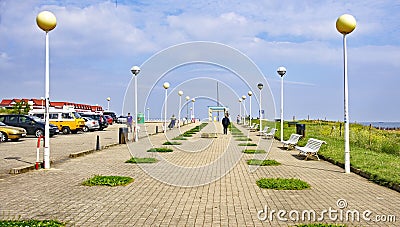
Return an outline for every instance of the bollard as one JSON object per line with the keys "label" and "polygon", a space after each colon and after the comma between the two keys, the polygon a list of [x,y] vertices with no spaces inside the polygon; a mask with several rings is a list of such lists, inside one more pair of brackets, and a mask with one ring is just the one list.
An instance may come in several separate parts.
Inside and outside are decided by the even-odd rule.
{"label": "bollard", "polygon": [[37,170],[39,169],[39,165],[40,161],[39,161],[40,145],[40,141],[43,137],[44,136],[40,136],[38,137],[37,146],[36,161],[35,165],[35,169]]}
{"label": "bollard", "polygon": [[128,128],[119,128],[119,144],[126,144],[126,142],[128,139]]}
{"label": "bollard", "polygon": [[158,124],[156,127],[156,132],[154,133],[158,134]]}
{"label": "bollard", "polygon": [[100,150],[100,144],[99,135],[97,135],[96,148],[96,150]]}

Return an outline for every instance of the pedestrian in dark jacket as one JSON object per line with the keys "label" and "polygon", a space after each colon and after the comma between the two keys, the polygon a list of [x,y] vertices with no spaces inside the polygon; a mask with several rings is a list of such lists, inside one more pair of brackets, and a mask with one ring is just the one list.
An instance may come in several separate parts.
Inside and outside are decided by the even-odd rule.
{"label": "pedestrian in dark jacket", "polygon": [[225,116],[222,120],[223,130],[224,134],[227,134],[228,126],[230,125],[230,121],[228,115],[229,114],[225,114]]}

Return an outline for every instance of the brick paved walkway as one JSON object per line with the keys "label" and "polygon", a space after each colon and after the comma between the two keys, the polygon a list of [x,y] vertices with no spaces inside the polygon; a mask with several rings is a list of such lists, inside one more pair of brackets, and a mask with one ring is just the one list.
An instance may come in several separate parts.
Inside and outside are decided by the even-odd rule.
{"label": "brick paved walkway", "polygon": [[[200,138],[200,133],[176,146],[172,146],[175,152],[162,154],[145,152],[152,147],[160,147],[162,143],[180,134],[177,128],[164,134],[158,134],[127,145],[120,145],[86,156],[55,165],[51,170],[34,171],[0,180],[0,219],[18,218],[53,219],[68,222],[68,226],[239,226],[282,226],[293,225],[303,222],[279,221],[277,213],[281,209],[288,213],[283,218],[289,218],[289,212],[295,217],[296,212],[315,210],[318,218],[323,210],[338,210],[344,214],[348,211],[359,212],[361,216],[364,211],[371,210],[369,218],[374,219],[380,215],[396,215],[396,222],[383,222],[361,221],[347,222],[351,226],[400,226],[400,193],[374,184],[354,174],[344,174],[342,169],[324,161],[304,161],[297,158],[295,151],[280,150],[278,141],[261,139],[254,133],[248,134],[255,144],[259,142],[259,149],[266,149],[271,146],[268,158],[278,160],[283,165],[255,168],[249,168],[245,161],[256,156],[241,153],[244,148],[237,146],[239,142],[229,135],[221,135],[215,139]],[[299,191],[282,191],[261,189],[255,184],[256,180],[263,177],[299,178],[311,184],[311,189]],[[81,185],[82,181],[96,174],[130,176],[136,180],[125,187],[87,187]],[[132,154],[139,157],[155,157],[160,160],[158,163],[137,165],[124,163]],[[203,131],[222,131],[220,124],[211,123]],[[340,199],[346,200],[348,206],[341,211],[336,203]],[[323,222],[332,222],[326,212]],[[189,125],[181,129],[188,130],[195,125]],[[248,133],[244,128],[238,126],[243,132]],[[337,223],[346,222],[338,219]]]}

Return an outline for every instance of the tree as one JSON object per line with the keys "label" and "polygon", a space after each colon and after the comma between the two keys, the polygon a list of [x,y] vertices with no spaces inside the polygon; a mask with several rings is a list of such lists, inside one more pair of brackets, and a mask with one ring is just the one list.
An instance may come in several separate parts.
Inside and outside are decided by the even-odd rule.
{"label": "tree", "polygon": [[26,102],[22,100],[23,101],[17,102],[13,105],[13,107],[12,112],[18,114],[24,114],[24,115],[28,114],[28,113],[30,109],[30,105]]}

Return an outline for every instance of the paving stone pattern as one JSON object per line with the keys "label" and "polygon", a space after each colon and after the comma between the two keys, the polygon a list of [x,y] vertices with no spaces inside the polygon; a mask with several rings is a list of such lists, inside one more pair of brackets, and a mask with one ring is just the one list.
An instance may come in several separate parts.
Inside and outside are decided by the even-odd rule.
{"label": "paving stone pattern", "polygon": [[[288,213],[292,213],[313,210],[318,214],[329,209],[344,213],[349,210],[363,212],[369,209],[372,213],[369,217],[373,219],[380,215],[396,215],[396,222],[387,222],[331,220],[326,213],[322,222],[337,223],[345,223],[351,226],[400,226],[400,193],[370,182],[354,174],[344,174],[342,169],[324,161],[305,161],[296,156],[297,152],[281,149],[278,141],[262,139],[255,132],[250,133],[241,126],[237,126],[259,145],[248,149],[271,149],[269,153],[258,155],[242,154],[244,148],[236,145],[243,142],[237,141],[230,135],[219,134],[218,138],[200,138],[200,132],[179,145],[169,146],[175,150],[171,153],[150,153],[145,150],[154,147],[162,147],[164,142],[180,134],[177,128],[139,140],[139,142],[116,146],[82,157],[55,164],[51,170],[39,170],[4,178],[0,182],[0,219],[20,218],[25,219],[55,219],[66,222],[68,226],[291,226],[308,221],[286,221],[278,220],[277,210],[282,210],[287,212],[283,217],[289,218]],[[255,181],[264,177],[298,178],[311,184],[311,189],[296,191],[259,189]],[[82,186],[81,182],[95,175],[117,175],[134,177],[134,182],[126,186],[112,187]],[[245,160],[257,157],[266,157],[270,159],[275,159],[283,164],[279,166],[249,167]],[[129,164],[124,162],[133,155],[137,157],[155,157],[161,161],[154,164]],[[222,129],[219,123],[209,123],[203,132],[215,130],[220,133]],[[339,210],[337,203],[341,198],[348,206]],[[194,124],[181,127],[181,131],[189,130]]]}

